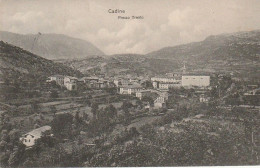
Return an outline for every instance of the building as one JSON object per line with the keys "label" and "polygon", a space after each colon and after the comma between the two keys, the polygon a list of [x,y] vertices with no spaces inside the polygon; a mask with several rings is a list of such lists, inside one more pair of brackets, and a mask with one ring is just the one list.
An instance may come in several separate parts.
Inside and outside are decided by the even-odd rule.
{"label": "building", "polygon": [[130,84],[132,85],[128,85],[120,86],[119,94],[120,93],[121,94],[129,94],[127,95],[135,94],[137,92],[141,91],[142,88],[141,85],[137,84]]}
{"label": "building", "polygon": [[72,91],[73,90],[77,90],[77,83],[78,79],[75,77],[68,76],[64,77],[64,85],[68,90]]}
{"label": "building", "polygon": [[176,88],[181,87],[181,82],[169,83],[160,82],[158,87],[159,89],[163,89],[167,90],[171,88]]}
{"label": "building", "polygon": [[181,76],[180,74],[166,73],[166,75],[162,76],[160,76],[152,77],[151,80],[154,88],[161,89],[167,89],[175,87],[180,87],[181,85]]}
{"label": "building", "polygon": [[63,84],[64,86],[64,76],[60,75],[55,75],[48,77],[48,78],[46,82],[50,82],[55,81],[56,83],[57,84],[62,86]]}
{"label": "building", "polygon": [[181,83],[183,87],[194,87],[192,86],[201,87],[208,87],[210,84],[210,76],[201,76],[193,75],[187,76],[189,75],[186,75],[182,76],[182,78]]}
{"label": "building", "polygon": [[150,90],[141,90],[137,92],[136,93],[136,97],[140,99],[140,101],[143,97],[148,96],[152,93],[151,92]]}
{"label": "building", "polygon": [[158,81],[154,81],[152,82],[153,88],[159,88],[159,82]]}
{"label": "building", "polygon": [[152,82],[157,81],[157,82],[170,83],[175,83],[181,81],[181,77],[178,75],[179,76],[167,77],[169,76],[164,76],[152,77],[151,80]]}
{"label": "building", "polygon": [[20,139],[25,146],[26,144],[26,147],[30,147],[34,145],[35,145],[35,141],[40,138],[41,138],[44,132],[51,130],[51,127],[49,126],[44,126],[33,130],[32,131],[27,133],[23,135]]}

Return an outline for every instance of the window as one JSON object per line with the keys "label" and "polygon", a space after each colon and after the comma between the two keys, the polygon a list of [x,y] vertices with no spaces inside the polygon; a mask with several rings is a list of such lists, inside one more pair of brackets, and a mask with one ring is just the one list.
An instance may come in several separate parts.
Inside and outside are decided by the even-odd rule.
{"label": "window", "polygon": [[24,139],[24,142],[27,142],[27,139]]}

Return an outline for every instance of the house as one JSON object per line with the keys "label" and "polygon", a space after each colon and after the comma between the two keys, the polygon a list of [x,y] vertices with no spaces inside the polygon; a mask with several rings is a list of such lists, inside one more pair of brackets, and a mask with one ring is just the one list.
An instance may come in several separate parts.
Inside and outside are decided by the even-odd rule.
{"label": "house", "polygon": [[192,75],[184,75],[183,74],[181,83],[183,87],[194,87],[192,86],[201,87],[208,87],[210,84],[210,76]]}
{"label": "house", "polygon": [[44,126],[33,130],[32,131],[27,133],[23,135],[20,139],[25,146],[26,144],[26,147],[30,147],[34,145],[35,145],[35,141],[40,138],[41,138],[44,132],[51,130],[51,127],[49,126]]}
{"label": "house", "polygon": [[64,86],[64,76],[60,75],[55,75],[48,77],[49,78],[45,81],[47,82],[50,82],[55,81],[56,83],[57,84],[62,86],[63,84]]}

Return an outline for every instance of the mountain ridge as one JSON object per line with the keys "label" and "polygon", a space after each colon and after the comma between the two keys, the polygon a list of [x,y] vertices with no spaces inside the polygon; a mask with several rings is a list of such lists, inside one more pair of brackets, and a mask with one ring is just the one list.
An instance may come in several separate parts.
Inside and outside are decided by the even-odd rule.
{"label": "mountain ridge", "polygon": [[105,55],[103,52],[91,43],[85,40],[73,37],[70,37],[66,35],[62,34],[48,33],[50,34],[21,34],[13,33],[5,31],[0,31],[0,40],[7,42],[10,44],[23,48],[37,55],[39,55],[45,58],[50,59],[59,59],[78,58],[84,58],[95,55]]}

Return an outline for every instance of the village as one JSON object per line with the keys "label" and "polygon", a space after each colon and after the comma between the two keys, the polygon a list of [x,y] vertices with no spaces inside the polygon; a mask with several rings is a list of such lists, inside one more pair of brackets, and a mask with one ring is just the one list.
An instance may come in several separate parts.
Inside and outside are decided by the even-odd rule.
{"label": "village", "polygon": [[[92,120],[96,120],[95,112],[92,109],[99,106],[106,109],[109,107],[117,111],[118,115],[125,113],[124,111],[123,106],[129,106],[130,111],[128,115],[132,115],[132,118],[124,115],[121,120],[117,120],[116,122],[124,122],[128,119],[128,129],[134,126],[139,128],[143,125],[153,121],[159,117],[167,114],[167,112],[176,110],[180,106],[179,104],[180,100],[187,101],[187,100],[208,105],[213,102],[216,96],[219,96],[221,90],[215,90],[221,85],[215,85],[220,83],[224,78],[223,74],[218,76],[218,81],[214,84],[212,78],[217,77],[204,74],[187,73],[185,66],[179,71],[175,73],[166,73],[166,74],[149,78],[133,78],[121,77],[107,78],[103,76],[95,76],[76,78],[78,77],[58,75],[49,76],[46,82],[47,92],[59,101],[39,104],[34,104],[34,110],[38,110],[42,108],[38,114],[42,119],[44,114],[54,113],[53,116],[71,113],[73,116],[78,115],[86,118],[86,123],[89,124]],[[20,140],[29,148],[33,146],[37,140],[41,138],[45,131],[51,131],[51,126],[39,122],[33,126],[34,130],[32,130],[20,137]],[[248,85],[243,95],[245,100],[249,97],[245,104],[236,104],[248,108],[259,108],[259,102],[252,104],[251,100],[255,100],[255,97],[259,97],[259,86],[255,85]],[[71,93],[76,92],[77,94],[72,94],[69,99],[63,96],[63,98],[60,97],[62,91],[67,90]],[[59,107],[63,102],[63,106],[66,105],[67,100],[74,102],[69,105],[70,110],[63,110]],[[229,98],[226,104],[218,107],[231,109],[233,105]],[[147,122],[140,120],[139,123],[132,123],[139,118],[147,118]],[[45,109],[50,103],[49,107],[50,111]],[[83,104],[90,106],[85,108]],[[50,134],[51,136],[55,136],[55,134]],[[177,96],[179,100],[175,100]],[[85,134],[83,130],[81,134]],[[87,143],[93,143],[93,141]]]}

